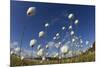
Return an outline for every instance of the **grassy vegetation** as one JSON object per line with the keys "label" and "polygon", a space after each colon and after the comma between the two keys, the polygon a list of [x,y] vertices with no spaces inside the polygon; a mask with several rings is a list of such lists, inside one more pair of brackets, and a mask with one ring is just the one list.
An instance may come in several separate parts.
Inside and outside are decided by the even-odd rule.
{"label": "grassy vegetation", "polygon": [[15,55],[11,55],[11,67],[18,66],[23,66],[32,65],[36,65],[49,64],[53,64],[66,63],[71,63],[84,62],[88,62],[95,61],[95,52],[93,51],[87,51],[87,52],[78,56],[69,58],[64,58],[60,60],[56,59],[58,58],[53,58],[47,61],[47,60],[42,62],[41,64],[40,61],[42,60],[37,59],[39,60],[27,60],[29,59],[20,60],[20,58]]}
{"label": "grassy vegetation", "polygon": [[54,64],[67,63],[71,63],[84,62],[90,62],[95,61],[95,43],[94,43],[92,48],[88,49],[88,51],[87,51],[84,53],[83,53],[80,55],[73,57],[67,58],[63,58],[60,60],[57,58],[48,58],[49,60],[48,61],[46,60],[42,62],[39,62],[42,60],[38,59],[32,60],[27,59],[21,60],[18,56],[14,55],[11,55],[11,59],[10,57],[11,63],[11,67],[18,66],[23,66],[32,65],[36,65],[49,64]]}

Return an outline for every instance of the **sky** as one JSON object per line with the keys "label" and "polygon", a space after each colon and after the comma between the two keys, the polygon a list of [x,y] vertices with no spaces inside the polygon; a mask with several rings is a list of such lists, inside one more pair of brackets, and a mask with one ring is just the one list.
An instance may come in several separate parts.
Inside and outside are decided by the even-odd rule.
{"label": "sky", "polygon": [[[10,31],[10,41],[11,45],[13,43],[17,43],[18,47],[21,44],[23,49],[27,50],[31,50],[32,49],[29,45],[31,39],[36,39],[37,41],[37,42],[33,49],[35,50],[33,51],[36,51],[36,47],[40,44],[41,44],[43,48],[46,44],[55,43],[55,40],[54,42],[53,37],[57,34],[55,33],[61,32],[60,37],[61,37],[60,40],[61,42],[64,38],[64,37],[68,35],[68,33],[65,33],[68,31],[68,27],[70,23],[70,22],[67,16],[68,16],[69,13],[74,13],[75,17],[75,18],[79,20],[79,23],[76,27],[73,23],[73,29],[75,32],[78,38],[80,35],[83,41],[84,47],[84,49],[88,47],[88,46],[85,45],[85,41],[88,40],[89,42],[89,44],[93,44],[95,41],[95,8],[94,6],[84,5],[65,4],[49,3],[33,2],[14,1],[11,1],[11,6],[10,4],[11,10],[11,17],[10,21],[11,19],[10,28],[11,26]],[[26,12],[29,7],[36,7],[36,14],[33,16],[28,16]],[[38,33],[41,31],[45,31],[46,33],[44,37],[43,38],[39,38],[38,35]],[[48,52],[52,52],[58,50],[53,47],[49,49]],[[47,29],[44,27],[45,23],[49,23],[50,25]],[[61,31],[61,28],[64,26],[66,26],[66,30],[65,31]],[[22,33],[24,30],[24,35],[22,38]],[[65,38],[65,43],[66,43],[68,38]],[[21,37],[22,39],[22,44],[19,42],[21,42]],[[52,44],[51,46],[53,46]]]}

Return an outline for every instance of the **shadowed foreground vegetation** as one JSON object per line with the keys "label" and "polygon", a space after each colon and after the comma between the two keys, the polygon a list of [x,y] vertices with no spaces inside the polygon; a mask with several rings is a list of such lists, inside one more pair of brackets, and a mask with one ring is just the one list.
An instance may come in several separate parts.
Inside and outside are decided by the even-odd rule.
{"label": "shadowed foreground vegetation", "polygon": [[67,63],[71,63],[84,62],[90,62],[95,61],[95,43],[92,48],[89,49],[89,50],[82,54],[74,57],[64,58],[63,57],[60,61],[58,58],[47,58],[50,60],[46,60],[42,62],[39,62],[42,60],[38,59],[30,60],[28,59],[20,60],[20,58],[15,55],[11,55],[11,59],[10,57],[11,63],[11,67],[18,66],[23,66],[32,65],[36,65],[49,64],[54,64]]}

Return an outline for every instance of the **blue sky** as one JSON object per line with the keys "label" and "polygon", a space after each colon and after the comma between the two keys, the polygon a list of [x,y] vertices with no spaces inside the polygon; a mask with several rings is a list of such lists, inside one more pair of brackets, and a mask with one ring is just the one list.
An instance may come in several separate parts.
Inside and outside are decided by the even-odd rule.
{"label": "blue sky", "polygon": [[[25,25],[26,27],[26,28],[24,32],[24,35],[22,44],[22,48],[27,49],[31,49],[29,46],[30,40],[34,38],[37,40],[37,45],[33,47],[35,51],[38,44],[42,44],[43,48],[44,47],[46,43],[51,42],[53,37],[54,37],[57,32],[61,31],[61,27],[64,26],[66,26],[67,29],[69,25],[69,21],[66,15],[70,13],[74,13],[76,18],[80,19],[79,20],[79,23],[77,27],[74,24],[73,27],[74,32],[77,28],[77,31],[75,33],[78,35],[76,36],[81,36],[81,37],[83,40],[84,43],[87,39],[90,43],[91,44],[93,44],[95,40],[95,7],[93,6],[83,5],[85,6],[81,5],[76,5],[62,4],[58,4],[52,3],[54,4],[48,3],[34,2],[12,1],[11,4],[11,33],[10,37],[11,39],[10,41],[11,43],[16,41],[17,42],[18,42],[20,46],[21,35]],[[27,16],[27,14],[26,13],[28,8],[34,6],[32,7],[36,7],[36,15],[34,16]],[[46,31],[47,33],[43,39],[41,39],[38,37],[38,33],[41,31]],[[67,36],[66,31],[68,30],[63,31],[60,35],[61,35],[61,41],[66,34]],[[44,25],[45,23],[49,23],[50,25],[48,29],[45,29]],[[52,48],[52,51],[56,50],[54,49],[56,48]],[[84,45],[84,48],[88,47]]]}

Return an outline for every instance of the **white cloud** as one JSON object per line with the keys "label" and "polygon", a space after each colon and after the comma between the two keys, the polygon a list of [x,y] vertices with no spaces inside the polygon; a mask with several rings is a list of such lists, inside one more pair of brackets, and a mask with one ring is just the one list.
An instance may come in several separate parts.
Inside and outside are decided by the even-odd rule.
{"label": "white cloud", "polygon": [[50,47],[53,47],[55,43],[56,42],[50,41],[49,41],[47,45]]}
{"label": "white cloud", "polygon": [[20,44],[16,41],[15,41],[10,44],[10,48],[14,48],[18,46]]}

